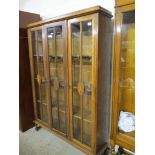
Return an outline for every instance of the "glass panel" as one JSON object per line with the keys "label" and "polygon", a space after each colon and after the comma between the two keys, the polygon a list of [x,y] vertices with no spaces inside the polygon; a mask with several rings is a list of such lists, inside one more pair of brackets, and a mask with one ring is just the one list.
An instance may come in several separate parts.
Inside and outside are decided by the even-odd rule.
{"label": "glass panel", "polygon": [[72,102],[73,120],[73,137],[78,140],[81,141],[81,118],[80,101],[80,96],[77,90],[77,86],[79,81],[80,81],[80,23],[74,23],[71,25],[72,41],[72,69],[73,87],[73,98]]}
{"label": "glass panel", "polygon": [[32,43],[31,41],[32,45],[32,49],[33,59],[34,73],[35,79],[37,76],[38,71],[37,68],[37,57],[36,46],[36,42],[35,35],[36,37],[35,31],[32,31],[31,34],[31,39]]}
{"label": "glass panel", "polygon": [[46,93],[45,84],[41,84],[41,98],[42,102],[41,100],[42,103],[46,103]]}
{"label": "glass panel", "polygon": [[82,80],[84,84],[84,88],[83,103],[83,125],[82,142],[85,144],[89,146],[91,146],[91,131],[92,127],[91,120],[91,94],[92,76],[92,22],[90,21],[86,21],[82,22]]}
{"label": "glass panel", "polygon": [[[48,122],[47,108],[46,101],[46,92],[45,85],[46,84],[42,83],[42,80],[45,80],[44,74],[44,70],[43,65],[44,67],[43,57],[42,40],[42,31],[40,30],[35,31],[31,32],[32,42],[33,59],[34,69],[35,87],[36,98],[37,108],[37,112],[38,118],[42,120],[43,121]],[[41,77],[41,79],[41,85],[39,81]]]}
{"label": "glass panel", "polygon": [[62,26],[59,26],[55,27],[55,29],[56,33],[55,31],[56,35],[55,33],[56,36],[56,48],[57,56],[59,57],[63,57],[63,44],[62,31]]}
{"label": "glass panel", "polygon": [[78,115],[80,118],[80,97],[77,90],[75,89],[73,89],[73,103],[72,107],[73,105],[72,111],[73,109],[73,115]]}
{"label": "glass panel", "polygon": [[73,23],[71,27],[72,31],[72,56],[77,57],[81,56],[80,55],[80,23],[74,23],[74,25]]}
{"label": "glass panel", "polygon": [[53,128],[57,129],[58,131],[59,129],[59,122],[58,115],[58,111],[57,107],[52,107],[52,124]]}
{"label": "glass panel", "polygon": [[44,79],[44,70],[43,57],[41,57],[43,56],[39,57],[39,71],[41,79]]}
{"label": "glass panel", "polygon": [[54,47],[55,49],[55,45],[54,41],[55,43],[54,36],[54,28],[49,28],[47,29],[48,41],[48,46],[49,56],[55,56],[55,52]]}
{"label": "glass panel", "polygon": [[81,141],[81,120],[79,116],[77,115],[73,115],[73,134],[74,138],[80,141]]}
{"label": "glass panel", "polygon": [[60,131],[61,131],[66,134],[67,133],[66,128],[67,130],[66,124],[67,126],[66,119],[66,115],[65,111],[64,111],[60,109],[59,111],[60,121]]}
{"label": "glass panel", "polygon": [[[130,112],[133,114],[135,114],[135,12],[133,11],[129,11],[131,12],[127,12],[123,13],[122,31],[121,34],[121,47],[120,66],[120,75],[119,90],[120,88],[119,95],[119,99],[120,111],[126,112]],[[124,133],[134,137],[134,131],[130,132]],[[124,132],[120,130],[120,132]]]}
{"label": "glass panel", "polygon": [[42,32],[43,31],[39,30],[37,32],[37,48],[39,56],[42,56],[43,55],[42,48]]}
{"label": "glass panel", "polygon": [[47,106],[43,104],[42,105],[43,112],[42,119],[44,122],[48,122],[47,107]]}
{"label": "glass panel", "polygon": [[35,56],[34,55],[33,60],[34,72],[34,77],[37,78],[38,71],[37,64],[37,57]]}
{"label": "glass panel", "polygon": [[64,79],[64,75],[63,62],[58,62],[57,67],[57,76],[59,80],[63,81]]}
{"label": "glass panel", "polygon": [[89,146],[91,146],[91,131],[92,127],[90,121],[86,120],[88,119],[83,119],[83,140],[82,138],[83,143]]}
{"label": "glass panel", "polygon": [[37,106],[37,115],[40,120],[41,118],[40,105],[40,99],[39,90],[39,86],[37,80],[35,80],[35,93]]}
{"label": "glass panel", "polygon": [[92,22],[90,21],[85,21],[83,22],[82,23],[82,55],[88,57],[90,56],[91,58],[92,54]]}
{"label": "glass panel", "polygon": [[36,44],[35,35],[35,31],[32,31],[31,33],[32,47],[32,51],[33,55],[37,55],[36,50]]}
{"label": "glass panel", "polygon": [[51,102],[52,114],[52,127],[58,130],[59,129],[59,125],[58,112],[58,102],[57,98],[58,100],[57,96],[57,92],[54,87],[53,82],[51,85],[51,100],[52,104]]}
{"label": "glass panel", "polygon": [[55,63],[50,61],[50,74],[51,80],[55,78],[53,77],[56,77],[56,68]]}
{"label": "glass panel", "polygon": [[63,53],[63,49],[64,47],[62,31],[62,26],[55,26],[57,27],[52,27],[47,29],[48,37],[48,41],[49,57],[50,69],[51,87],[51,94],[52,118],[52,122],[53,126],[52,127],[66,134],[67,128],[66,120],[65,95],[64,75],[64,71]]}
{"label": "glass panel", "polygon": [[62,107],[64,111],[65,110],[65,106],[64,102],[65,102],[64,89],[62,87],[58,89],[58,93],[59,103],[59,107],[63,106]]}

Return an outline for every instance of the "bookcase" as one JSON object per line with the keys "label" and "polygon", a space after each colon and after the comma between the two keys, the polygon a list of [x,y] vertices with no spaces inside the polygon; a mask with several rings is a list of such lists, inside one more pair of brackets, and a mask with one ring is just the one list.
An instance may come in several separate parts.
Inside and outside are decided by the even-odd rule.
{"label": "bookcase", "polygon": [[109,134],[110,122],[109,124],[110,112],[111,78],[111,72],[112,26],[111,18],[112,16],[110,12],[99,6],[89,8],[57,17],[28,25],[28,29],[29,41],[31,74],[33,93],[33,98],[35,113],[35,118],[34,123],[38,126],[46,128],[53,133],[85,152],[85,153],[94,155],[103,152],[109,142],[110,132]]}
{"label": "bookcase", "polygon": [[21,11],[19,11],[19,129],[23,132],[33,127],[34,126],[33,119],[34,121],[34,116],[33,99],[32,94],[31,77],[29,59],[28,40],[27,29],[27,25],[33,22],[41,21],[40,20],[40,15]]}
{"label": "bookcase", "polygon": [[[112,149],[116,144],[123,148],[127,149],[133,152],[135,152],[135,130],[129,131],[124,131],[119,128],[118,123],[120,119],[120,115],[123,111],[129,115],[135,116],[135,7],[134,0],[122,1],[124,0],[116,0],[115,19],[115,29],[114,44],[113,65],[113,81],[112,102],[112,110],[111,131],[111,141]],[[127,119],[125,124],[129,124]]]}

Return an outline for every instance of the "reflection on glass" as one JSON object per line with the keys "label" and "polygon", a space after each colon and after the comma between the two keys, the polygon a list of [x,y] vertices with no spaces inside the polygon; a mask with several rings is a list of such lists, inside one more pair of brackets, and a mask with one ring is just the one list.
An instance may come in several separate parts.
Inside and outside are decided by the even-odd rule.
{"label": "reflection on glass", "polygon": [[[123,13],[123,19],[121,37],[121,47],[120,66],[120,80],[119,84],[120,88],[119,95],[120,111],[135,113],[135,12],[133,11],[129,11],[131,12],[127,12]],[[134,132],[129,132],[131,133],[124,133],[134,137]]]}
{"label": "reflection on glass", "polygon": [[82,55],[88,57],[88,56],[92,56],[92,26],[91,21],[84,21],[86,22],[82,22]]}

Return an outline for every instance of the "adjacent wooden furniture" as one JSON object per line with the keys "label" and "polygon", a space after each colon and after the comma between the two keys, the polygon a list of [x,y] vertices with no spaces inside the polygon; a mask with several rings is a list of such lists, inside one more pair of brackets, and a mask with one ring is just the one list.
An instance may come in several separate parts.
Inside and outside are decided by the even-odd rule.
{"label": "adjacent wooden furniture", "polygon": [[30,128],[34,126],[33,120],[34,120],[33,100],[32,94],[31,79],[30,70],[29,59],[28,42],[27,29],[27,25],[33,22],[39,21],[40,20],[40,16],[39,15],[21,11],[19,13],[19,109],[20,129],[21,131],[25,131]]}
{"label": "adjacent wooden furniture", "polygon": [[[113,65],[113,81],[112,102],[112,118],[111,123],[112,121],[111,128],[111,144],[113,148],[115,144],[116,144],[123,148],[125,148],[133,152],[135,151],[135,131],[129,132],[124,132],[118,129],[118,123],[120,112],[121,111],[125,112],[129,112],[135,115],[135,5],[133,0],[131,1],[116,0],[115,21],[115,29],[114,44]],[[133,2],[130,4],[126,4],[126,2]]]}
{"label": "adjacent wooden furniture", "polygon": [[112,35],[111,13],[99,6],[75,12],[58,17],[43,21],[31,24],[28,27],[31,73],[33,92],[33,98],[35,114],[35,125],[47,128],[55,134],[59,136],[88,154],[96,154],[102,151],[106,146],[109,141],[110,133],[109,134],[110,103],[111,81],[110,83],[111,71],[111,57]]}

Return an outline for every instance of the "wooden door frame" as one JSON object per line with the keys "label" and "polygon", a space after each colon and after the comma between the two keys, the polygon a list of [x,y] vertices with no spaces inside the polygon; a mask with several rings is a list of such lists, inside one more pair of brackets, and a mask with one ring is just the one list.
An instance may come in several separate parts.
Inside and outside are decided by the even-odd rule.
{"label": "wooden door frame", "polygon": [[67,53],[68,55],[67,50],[67,21],[66,20],[62,21],[61,21],[48,24],[43,25],[44,39],[44,41],[45,49],[44,49],[46,53],[46,66],[47,74],[46,74],[48,81],[48,86],[47,91],[49,102],[48,100],[49,104],[49,113],[50,117],[49,121],[50,126],[49,128],[55,132],[59,133],[60,135],[64,136],[66,135],[52,128],[52,112],[50,104],[51,106],[51,96],[50,79],[50,68],[48,60],[49,51],[48,50],[48,45],[47,32],[47,28],[59,26],[62,26],[63,45],[64,49],[63,51],[63,55],[64,61],[63,59],[64,76],[64,80],[65,88],[64,86],[65,94],[65,102],[66,106],[65,108],[66,114],[67,130],[67,134],[66,136],[70,135],[69,134],[69,111],[68,106],[69,108],[68,103],[68,69],[67,56],[68,58]]}
{"label": "wooden door frame", "polygon": [[[96,13],[94,14],[88,15],[80,17],[75,18],[68,20],[68,55],[69,73],[69,100],[70,118],[70,134],[71,141],[72,141],[84,148],[92,152],[95,150],[96,146],[96,124],[97,126],[96,120],[97,116],[96,115],[96,77],[97,69],[96,65],[98,64],[97,53],[98,45],[96,47],[96,44],[98,44],[98,39],[96,41],[98,30],[98,13]],[[92,127],[92,132],[91,134],[92,138],[91,147],[81,143],[73,138],[73,128],[72,111],[72,85],[72,57],[71,59],[72,54],[72,50],[71,35],[71,24],[74,23],[83,21],[87,21],[90,20],[92,21],[92,89],[91,103]]]}
{"label": "wooden door frame", "polygon": [[115,29],[114,40],[115,42],[113,56],[113,79],[112,84],[113,82],[112,89],[112,113],[111,132],[111,144],[113,145],[117,144],[128,149],[132,151],[135,151],[135,139],[126,135],[119,133],[118,132],[117,123],[118,125],[119,112],[119,108],[120,110],[117,100],[118,102],[119,92],[119,85],[120,67],[120,62],[121,44],[121,30],[123,15],[124,12],[135,10],[135,5],[133,4],[129,5],[116,8],[115,25]]}
{"label": "wooden door frame", "polygon": [[[30,65],[31,77],[32,86],[33,98],[34,110],[35,114],[35,120],[39,122],[48,127],[49,127],[49,123],[47,123],[43,121],[40,119],[38,119],[37,108],[36,96],[34,76],[34,69],[33,60],[33,56],[32,45],[31,32],[36,32],[34,31],[41,30],[42,32],[42,47],[43,59],[44,73],[45,79],[46,77],[45,61],[45,57],[43,38],[43,33],[42,29],[43,27],[41,26],[39,26],[34,28],[28,29],[28,36],[29,52]],[[49,120],[48,109],[48,104],[47,91],[46,93],[46,97],[47,107],[47,112],[48,118]],[[45,88],[46,90],[46,85]]]}

